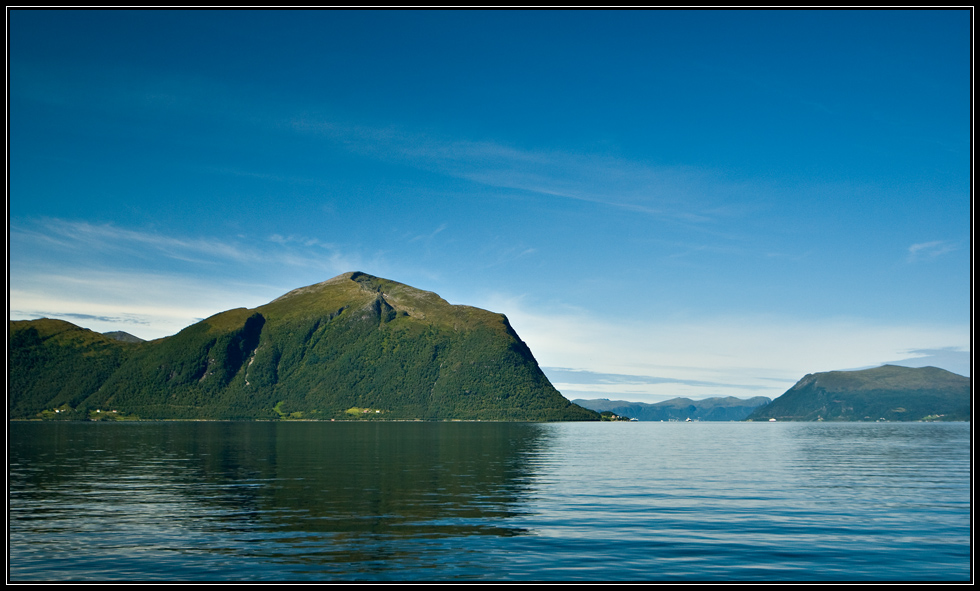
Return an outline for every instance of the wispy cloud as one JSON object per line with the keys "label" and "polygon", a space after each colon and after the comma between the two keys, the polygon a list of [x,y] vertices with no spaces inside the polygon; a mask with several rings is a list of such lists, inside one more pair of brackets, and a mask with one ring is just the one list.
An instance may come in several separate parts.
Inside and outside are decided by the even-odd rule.
{"label": "wispy cloud", "polygon": [[176,237],[153,231],[142,231],[121,228],[113,224],[94,224],[89,222],[48,218],[40,221],[33,227],[18,225],[11,228],[12,240],[29,242],[91,253],[118,250],[123,250],[131,254],[151,251],[157,255],[189,262],[203,263],[229,259],[239,261],[254,260],[255,254],[231,242],[212,239]]}
{"label": "wispy cloud", "polygon": [[716,316],[682,320],[600,318],[588,311],[534,306],[520,298],[497,295],[475,304],[507,315],[518,334],[530,346],[540,364],[548,369],[559,390],[603,396],[631,394],[636,401],[650,401],[682,396],[697,399],[713,396],[778,396],[808,373],[880,365],[914,350],[968,347],[970,330],[965,326],[948,325],[884,324],[859,319],[833,318],[807,320],[767,315]]}
{"label": "wispy cloud", "polygon": [[521,244],[513,245],[502,245],[495,242],[483,250],[484,256],[484,262],[481,268],[486,269],[496,268],[512,264],[516,261],[532,256],[537,252],[536,248],[526,246]]}
{"label": "wispy cloud", "polygon": [[425,241],[429,241],[445,230],[448,226],[447,224],[443,223],[431,233],[414,236],[413,238],[409,239],[409,242]]}
{"label": "wispy cloud", "polygon": [[762,187],[724,178],[720,173],[696,167],[680,166],[657,166],[600,153],[521,148],[490,140],[481,141],[442,137],[390,127],[376,127],[341,123],[307,114],[292,120],[290,127],[298,133],[318,135],[353,152],[380,159],[407,162],[418,168],[472,181],[480,184],[550,197],[587,202],[650,216],[661,220],[698,226],[746,214],[755,208]]}
{"label": "wispy cloud", "polygon": [[284,236],[276,233],[263,240],[240,240],[233,237],[215,238],[173,235],[158,231],[122,228],[113,224],[95,224],[90,222],[49,218],[32,223],[11,224],[11,248],[18,248],[29,259],[29,251],[35,248],[52,248],[83,256],[88,260],[96,260],[98,252],[110,256],[113,265],[121,264],[122,258],[134,257],[140,259],[168,259],[199,266],[226,266],[230,263],[254,270],[263,265],[286,266],[341,273],[367,263],[360,255],[345,252],[338,245],[313,237]]}
{"label": "wispy cloud", "polygon": [[685,379],[657,376],[618,374],[604,373],[578,369],[546,367],[542,368],[552,381],[588,390],[596,386],[610,386],[615,389],[630,386],[641,386],[669,384],[690,386],[702,388],[741,388],[753,390],[758,388],[758,385],[741,385],[728,383],[690,379]]}
{"label": "wispy cloud", "polygon": [[9,312],[11,320],[47,317],[63,319],[96,331],[124,330],[142,338],[152,339],[175,333],[194,322],[224,310],[242,306],[252,307],[265,302],[249,294],[272,291],[266,286],[225,283],[218,285],[184,276],[142,272],[123,269],[115,270],[70,268],[12,274],[9,296]]}
{"label": "wispy cloud", "polygon": [[73,322],[88,323],[94,322],[99,324],[103,323],[113,325],[118,325],[122,324],[142,326],[146,327],[151,326],[151,322],[144,317],[130,314],[124,315],[110,316],[90,314],[85,314],[61,311],[34,311],[15,310],[14,313],[18,319],[33,319],[49,317],[52,318],[67,319]]}
{"label": "wispy cloud", "polygon": [[382,255],[366,257],[312,237],[272,235],[265,239],[197,237],[166,234],[160,231],[123,228],[115,225],[56,219],[10,224],[9,312],[12,320],[45,317],[63,318],[100,332],[123,329],[144,338],[155,338],[173,333],[202,318],[227,309],[262,305],[292,288],[325,280],[345,271],[364,269],[386,269]]}
{"label": "wispy cloud", "polygon": [[570,368],[544,367],[550,377],[559,381],[587,385],[602,384],[633,385],[650,384],[679,383],[683,382],[697,384],[707,384],[694,380],[682,380],[671,378],[652,376],[606,373]]}
{"label": "wispy cloud", "polygon": [[912,244],[908,249],[908,262],[915,262],[925,260],[931,260],[958,249],[957,245],[950,241],[938,240],[940,241],[934,241]]}
{"label": "wispy cloud", "polygon": [[[140,116],[154,115],[164,121],[171,117],[204,117],[267,133],[320,137],[326,145],[378,160],[391,161],[496,188],[559,199],[575,200],[633,213],[707,232],[718,232],[721,220],[747,219],[770,189],[757,180],[752,183],[727,178],[720,172],[692,166],[666,165],[628,159],[598,152],[519,147],[499,141],[462,139],[382,124],[365,124],[330,113],[307,108],[293,99],[242,92],[213,81],[175,75],[156,75],[122,69],[109,74],[97,72],[65,72],[63,76],[50,76],[42,69],[27,76],[32,83],[19,85],[19,91],[36,100],[63,106],[116,113],[128,111]],[[281,182],[319,184],[319,180],[264,171],[221,168],[220,173]],[[57,85],[44,81],[57,78]]]}
{"label": "wispy cloud", "polygon": [[904,352],[912,357],[889,361],[890,364],[912,367],[924,367],[929,366],[940,367],[961,375],[971,376],[971,352],[969,348],[955,347],[944,347],[935,349],[914,349]]}

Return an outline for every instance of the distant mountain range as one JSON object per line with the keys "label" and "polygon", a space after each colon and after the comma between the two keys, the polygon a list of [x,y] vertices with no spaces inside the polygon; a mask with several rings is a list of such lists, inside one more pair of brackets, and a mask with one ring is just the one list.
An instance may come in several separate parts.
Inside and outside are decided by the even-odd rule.
{"label": "distant mountain range", "polygon": [[972,379],[935,367],[912,368],[890,365],[876,368],[854,371],[834,371],[807,375],[785,393],[768,405],[753,412],[747,419],[753,421],[774,419],[778,421],[873,421],[877,420],[900,421],[938,420],[951,421],[971,420]]}
{"label": "distant mountain range", "polygon": [[891,365],[855,371],[834,371],[807,375],[785,393],[774,400],[764,397],[741,399],[731,397],[696,400],[677,398],[655,404],[603,399],[575,399],[573,403],[600,412],[606,412],[643,421],[684,421],[688,419],[704,421],[767,421],[772,419],[779,421],[962,421],[971,420],[972,384],[971,379],[934,367],[913,368]]}
{"label": "distant mountain range", "polygon": [[740,421],[746,419],[753,411],[770,403],[770,398],[760,396],[747,399],[741,399],[733,397],[718,397],[699,400],[693,400],[686,398],[677,398],[657,403],[648,403],[601,399],[575,399],[574,403],[597,412],[610,411],[619,416],[634,418],[640,421],[684,421],[688,419],[702,421]]}
{"label": "distant mountain range", "polygon": [[569,402],[548,381],[529,350],[503,315],[472,307],[451,305],[435,294],[355,271],[294,291],[255,309],[240,308],[220,313],[188,327],[173,336],[146,342],[125,333],[99,334],[60,320],[10,321],[8,357],[8,419],[106,419],[377,419],[554,421],[599,419],[599,414]]}

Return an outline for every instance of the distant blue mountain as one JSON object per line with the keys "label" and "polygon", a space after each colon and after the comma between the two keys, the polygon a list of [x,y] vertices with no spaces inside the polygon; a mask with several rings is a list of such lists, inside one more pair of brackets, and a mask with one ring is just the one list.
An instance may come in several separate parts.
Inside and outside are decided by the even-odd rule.
{"label": "distant blue mountain", "polygon": [[610,411],[618,415],[636,419],[640,421],[698,420],[703,421],[741,421],[758,409],[769,404],[772,400],[768,397],[758,396],[747,399],[741,399],[733,397],[717,397],[700,400],[694,400],[686,398],[677,398],[657,403],[650,403],[619,401],[613,401],[606,399],[575,399],[574,403],[597,412]]}

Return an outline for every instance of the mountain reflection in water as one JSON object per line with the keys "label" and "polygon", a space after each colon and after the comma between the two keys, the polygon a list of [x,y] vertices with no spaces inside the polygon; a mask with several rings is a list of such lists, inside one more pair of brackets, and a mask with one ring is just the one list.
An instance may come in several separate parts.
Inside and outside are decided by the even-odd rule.
{"label": "mountain reflection in water", "polygon": [[[529,475],[527,460],[541,445],[545,434],[540,425],[519,423],[242,423],[164,422],[117,424],[17,424],[11,443],[17,512],[44,508],[30,520],[37,534],[64,532],[65,520],[71,517],[78,539],[68,545],[84,547],[94,543],[121,554],[117,566],[100,575],[97,567],[91,575],[96,578],[130,568],[139,552],[126,556],[133,534],[157,540],[159,546],[180,553],[214,552],[230,556],[251,550],[284,562],[335,561],[345,565],[420,559],[412,554],[427,551],[423,540],[481,535],[512,536],[524,533],[523,528],[506,526],[506,519],[519,514]],[[78,559],[76,553],[64,552],[57,557],[61,568]],[[150,573],[182,577],[184,573]],[[97,540],[81,541],[95,533]]]}
{"label": "mountain reflection in water", "polygon": [[967,581],[971,575],[971,432],[969,423],[525,423],[267,422],[55,423],[13,422],[8,425],[9,580],[266,581],[286,580],[885,581]]}

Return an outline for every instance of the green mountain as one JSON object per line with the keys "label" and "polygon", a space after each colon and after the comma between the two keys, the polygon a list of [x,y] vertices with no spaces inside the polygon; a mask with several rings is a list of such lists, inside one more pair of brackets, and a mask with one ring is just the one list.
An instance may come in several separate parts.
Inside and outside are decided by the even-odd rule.
{"label": "green mountain", "polygon": [[219,313],[166,338],[142,342],[114,338],[51,319],[10,322],[8,414],[9,418],[274,419],[377,419],[556,421],[563,420],[599,420],[598,414],[569,402],[553,387],[503,315],[468,306],[450,305],[436,294],[357,272],[296,290],[255,309],[240,308]]}
{"label": "green mountain", "polygon": [[766,406],[758,409],[747,420],[834,421],[873,421],[882,419],[892,421],[942,420],[951,421],[968,421],[971,417],[972,388],[970,379],[935,367],[912,368],[889,365],[857,371],[835,371],[807,375],[785,393]]}
{"label": "green mountain", "polygon": [[640,421],[684,421],[688,419],[704,421],[742,421],[757,409],[770,403],[771,399],[761,396],[745,399],[733,397],[716,397],[699,400],[684,398],[676,398],[656,403],[631,402],[618,400],[598,399],[587,400],[583,399],[572,400],[574,403],[597,412],[610,411],[618,415],[636,419]]}

